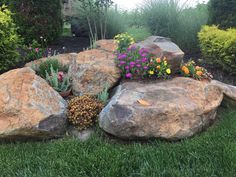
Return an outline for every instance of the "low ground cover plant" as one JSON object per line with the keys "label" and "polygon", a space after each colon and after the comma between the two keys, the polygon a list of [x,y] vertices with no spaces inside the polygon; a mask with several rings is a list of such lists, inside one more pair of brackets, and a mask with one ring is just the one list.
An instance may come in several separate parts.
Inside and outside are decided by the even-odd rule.
{"label": "low ground cover plant", "polygon": [[69,122],[80,130],[83,130],[88,128],[94,125],[97,121],[98,116],[102,109],[104,105],[101,101],[98,100],[94,97],[87,95],[86,95],[79,97],[75,97],[69,101],[68,110],[68,118]]}
{"label": "low ground cover plant", "polygon": [[182,65],[181,70],[181,74],[186,77],[191,77],[198,80],[205,79],[211,79],[212,77],[213,76],[209,73],[207,71],[204,67],[197,66],[193,60],[191,60],[186,63]]}

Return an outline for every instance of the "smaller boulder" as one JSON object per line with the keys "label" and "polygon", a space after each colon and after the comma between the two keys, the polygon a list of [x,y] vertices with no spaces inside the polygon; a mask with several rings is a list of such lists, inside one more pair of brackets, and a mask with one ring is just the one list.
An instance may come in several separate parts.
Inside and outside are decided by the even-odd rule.
{"label": "smaller boulder", "polygon": [[12,139],[32,138],[33,139],[46,139],[56,137],[60,137],[65,134],[66,126],[66,118],[67,104],[65,100],[51,87],[47,83],[47,82],[40,77],[36,75],[34,71],[28,67],[20,69],[12,70],[1,75],[0,76],[0,140],[3,139],[7,140]]}
{"label": "smaller boulder", "polygon": [[149,50],[150,53],[157,57],[166,57],[168,62],[169,62],[173,71],[174,72],[178,71],[183,61],[184,53],[179,47],[168,38],[157,36],[150,36],[145,40],[136,44],[135,45],[141,48],[145,48]]}

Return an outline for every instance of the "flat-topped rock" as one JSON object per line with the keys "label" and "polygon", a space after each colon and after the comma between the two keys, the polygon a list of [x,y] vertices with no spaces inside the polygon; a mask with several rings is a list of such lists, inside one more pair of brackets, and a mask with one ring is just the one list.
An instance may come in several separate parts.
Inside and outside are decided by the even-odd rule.
{"label": "flat-topped rock", "polygon": [[62,136],[64,134],[66,127],[66,113],[67,103],[54,89],[49,86],[45,80],[35,74],[33,70],[29,68],[23,68],[21,69],[12,70],[4,74],[0,75],[0,139],[17,139],[26,138],[45,139]]}
{"label": "flat-topped rock", "polygon": [[193,136],[197,133],[202,131],[215,121],[216,117],[216,112],[222,101],[223,97],[223,93],[220,88],[207,81],[199,81],[188,78],[178,77],[171,80],[147,83],[137,82],[126,82],[118,86],[115,94],[111,100],[101,113],[99,119],[99,126],[105,131],[115,136],[126,139],[135,139],[140,138],[144,139],[153,138],[161,138],[169,140],[177,140]]}
{"label": "flat-topped rock", "polygon": [[143,48],[148,49],[148,51],[152,54],[157,57],[166,57],[168,62],[169,62],[173,71],[178,71],[183,61],[184,53],[179,47],[168,38],[163,37],[159,36],[151,36],[149,37],[143,41],[136,44],[135,45],[140,47]]}

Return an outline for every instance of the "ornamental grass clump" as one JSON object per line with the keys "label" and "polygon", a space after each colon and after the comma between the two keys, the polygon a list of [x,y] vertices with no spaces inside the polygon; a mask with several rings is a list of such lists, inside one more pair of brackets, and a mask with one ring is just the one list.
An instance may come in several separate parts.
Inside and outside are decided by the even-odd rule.
{"label": "ornamental grass clump", "polygon": [[68,112],[68,119],[71,124],[75,126],[80,130],[83,130],[88,128],[94,125],[97,121],[98,116],[104,106],[102,102],[91,96],[85,95],[83,96],[74,98],[69,101]]}
{"label": "ornamental grass clump", "polygon": [[194,61],[191,60],[186,63],[182,65],[181,70],[181,74],[186,77],[191,77],[198,80],[205,79],[212,79],[212,75],[204,68],[196,65]]}

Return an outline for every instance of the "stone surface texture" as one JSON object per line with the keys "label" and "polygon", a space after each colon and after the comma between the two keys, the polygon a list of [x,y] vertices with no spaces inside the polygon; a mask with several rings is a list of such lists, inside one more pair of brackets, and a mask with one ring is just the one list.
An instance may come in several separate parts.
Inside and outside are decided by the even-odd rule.
{"label": "stone surface texture", "polygon": [[197,133],[202,131],[215,121],[216,117],[216,112],[222,101],[223,97],[223,93],[220,88],[207,81],[198,81],[188,78],[178,77],[171,80],[145,83],[139,82],[126,82],[118,86],[115,94],[111,100],[101,113],[99,119],[99,124],[102,129],[111,134],[124,139],[135,139],[140,138],[144,139],[153,138],[162,138],[168,140],[177,140],[193,136]]}
{"label": "stone surface texture", "polygon": [[173,71],[174,72],[178,71],[183,61],[184,53],[179,47],[168,38],[166,38],[158,36],[150,36],[145,40],[134,45],[148,49],[150,53],[157,57],[166,57],[168,62],[169,62]]}
{"label": "stone surface texture", "polygon": [[12,70],[4,74],[0,75],[0,139],[35,138],[44,139],[63,136],[66,126],[66,112],[67,104],[65,100],[55,91],[47,83],[47,82],[35,74],[33,70],[28,67],[20,69]]}

